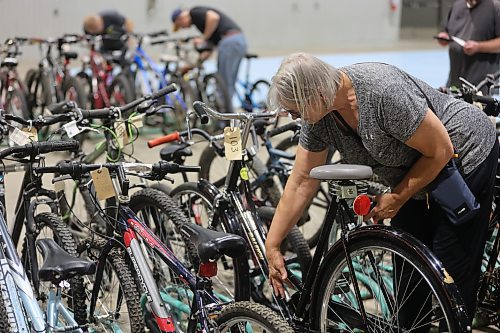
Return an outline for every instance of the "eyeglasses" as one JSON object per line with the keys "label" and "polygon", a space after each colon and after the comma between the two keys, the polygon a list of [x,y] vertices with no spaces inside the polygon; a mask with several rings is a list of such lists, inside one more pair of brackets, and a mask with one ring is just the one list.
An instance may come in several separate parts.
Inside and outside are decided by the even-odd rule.
{"label": "eyeglasses", "polygon": [[302,118],[301,114],[297,111],[291,109],[287,109],[282,107],[281,110],[281,112],[285,112],[289,114],[292,118]]}

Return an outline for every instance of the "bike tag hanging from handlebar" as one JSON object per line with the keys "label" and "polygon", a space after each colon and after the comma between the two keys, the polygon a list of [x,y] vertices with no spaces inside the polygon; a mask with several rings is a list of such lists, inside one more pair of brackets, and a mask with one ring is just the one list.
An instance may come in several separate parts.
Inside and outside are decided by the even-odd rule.
{"label": "bike tag hanging from handlebar", "polygon": [[230,161],[233,160],[242,160],[242,145],[240,129],[239,127],[224,127],[224,145],[225,151],[224,149],[226,159]]}

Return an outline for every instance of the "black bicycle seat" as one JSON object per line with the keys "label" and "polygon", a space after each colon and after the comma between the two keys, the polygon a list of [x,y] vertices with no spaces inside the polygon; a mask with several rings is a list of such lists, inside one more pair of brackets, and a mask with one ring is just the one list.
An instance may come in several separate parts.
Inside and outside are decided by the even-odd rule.
{"label": "black bicycle seat", "polygon": [[199,257],[202,263],[206,263],[216,261],[223,255],[233,258],[239,257],[245,254],[246,248],[246,243],[244,239],[237,235],[225,233],[207,229],[193,223],[187,223],[182,225],[180,229],[182,233],[188,237],[190,241],[197,249]]}
{"label": "black bicycle seat", "polygon": [[161,149],[160,154],[161,159],[167,161],[171,162],[180,160],[183,157],[190,156],[194,155],[191,149],[188,144],[189,143],[182,143],[172,142]]}
{"label": "black bicycle seat", "polygon": [[73,59],[77,59],[78,57],[78,53],[74,51],[65,51],[61,53],[61,57],[62,56],[67,60]]}
{"label": "black bicycle seat", "polygon": [[247,54],[246,53],[245,58],[248,59],[258,58],[258,55],[256,54]]}
{"label": "black bicycle seat", "polygon": [[52,239],[38,239],[36,243],[42,254],[44,261],[39,270],[39,277],[41,281],[49,281],[55,284],[57,284],[62,281],[67,280],[77,275],[89,275],[94,273],[96,269],[95,263],[89,261],[74,257],[69,254],[63,249]]}

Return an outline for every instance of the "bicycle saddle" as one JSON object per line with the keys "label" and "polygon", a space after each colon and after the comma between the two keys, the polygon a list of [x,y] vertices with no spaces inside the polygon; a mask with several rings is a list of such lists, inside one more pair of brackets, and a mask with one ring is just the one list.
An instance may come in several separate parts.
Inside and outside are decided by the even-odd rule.
{"label": "bicycle saddle", "polygon": [[369,179],[373,176],[372,168],[368,166],[361,165],[343,164],[337,164],[333,165],[325,165],[316,167],[311,170],[309,176],[312,178],[320,180],[358,180]]}
{"label": "bicycle saddle", "polygon": [[180,143],[174,142],[167,145],[161,149],[160,154],[161,159],[167,161],[171,162],[180,160],[183,157],[188,156],[192,156],[193,154],[192,150],[189,147],[188,143]]}
{"label": "bicycle saddle", "polygon": [[73,59],[77,59],[78,55],[78,53],[74,51],[65,51],[60,54],[67,60]]}
{"label": "bicycle saddle", "polygon": [[62,281],[67,280],[77,275],[86,275],[93,274],[96,269],[95,263],[72,256],[63,249],[52,239],[46,239],[40,239],[36,241],[37,247],[41,250],[44,261],[42,265],[39,269],[39,277],[41,281],[49,281],[55,284],[57,284]]}
{"label": "bicycle saddle", "polygon": [[258,55],[256,54],[246,54],[245,57],[247,59],[258,58]]}
{"label": "bicycle saddle", "polygon": [[181,226],[180,230],[190,241],[196,248],[198,252],[198,255],[202,263],[212,262],[218,260],[223,255],[233,258],[242,256],[246,250],[246,243],[244,239],[237,235],[225,233],[207,229],[194,223],[186,223]]}

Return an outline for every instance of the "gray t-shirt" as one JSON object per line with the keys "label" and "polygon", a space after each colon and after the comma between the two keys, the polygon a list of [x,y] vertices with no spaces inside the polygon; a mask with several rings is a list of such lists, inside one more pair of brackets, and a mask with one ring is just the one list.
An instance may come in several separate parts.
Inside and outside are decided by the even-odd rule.
{"label": "gray t-shirt", "polygon": [[432,109],[447,129],[455,150],[459,155],[465,175],[470,173],[488,156],[496,139],[496,130],[484,112],[472,105],[439,92],[417,78],[412,77],[416,82],[411,81],[408,74],[393,66],[380,63],[361,63],[340,68],[352,81],[359,109],[358,137],[353,134],[341,131],[337,126],[334,114],[330,112],[316,124],[304,124],[301,132],[300,145],[308,151],[321,151],[331,145],[338,149],[345,163],[370,165],[376,174],[382,177],[389,186],[394,187],[400,182],[408,170],[422,154],[417,151],[404,143],[413,135],[425,116],[427,109],[427,102],[421,91],[423,91],[429,100]]}

